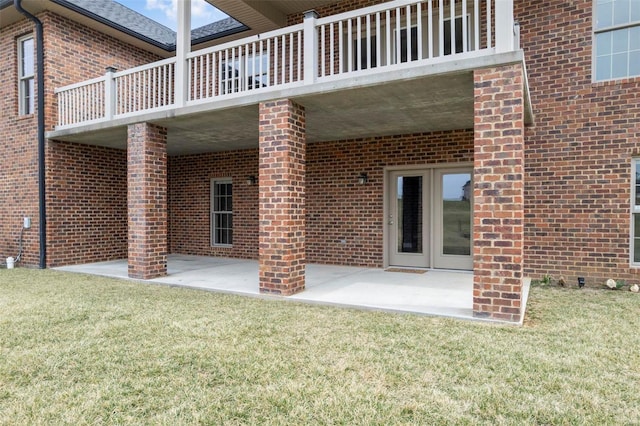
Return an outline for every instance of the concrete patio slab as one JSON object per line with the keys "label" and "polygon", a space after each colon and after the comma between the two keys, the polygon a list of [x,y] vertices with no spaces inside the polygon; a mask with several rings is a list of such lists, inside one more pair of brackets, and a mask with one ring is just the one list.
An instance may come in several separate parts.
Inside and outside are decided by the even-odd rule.
{"label": "concrete patio slab", "polygon": [[[261,297],[350,307],[451,317],[470,320],[478,320],[472,316],[473,296],[473,274],[467,271],[426,270],[422,271],[395,269],[393,273],[382,269],[311,264],[306,267],[306,290],[290,297],[268,296],[259,294],[258,275],[258,261],[248,260],[198,256],[170,255],[168,261],[168,276],[145,281],[154,283]],[[54,269],[65,271],[129,279],[127,275],[127,260],[114,261],[59,267]]]}

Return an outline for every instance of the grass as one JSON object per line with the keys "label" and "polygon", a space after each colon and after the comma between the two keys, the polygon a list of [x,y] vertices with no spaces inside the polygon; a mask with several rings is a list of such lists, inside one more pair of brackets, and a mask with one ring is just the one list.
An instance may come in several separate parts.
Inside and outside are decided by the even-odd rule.
{"label": "grass", "polygon": [[525,327],[501,326],[437,318],[335,308],[233,296],[52,271],[17,269],[0,271],[0,424],[346,424],[640,424],[640,336],[638,332],[639,296],[630,292],[532,287]]}
{"label": "grass", "polygon": [[470,201],[466,200],[443,200],[443,207],[442,217],[443,247],[442,249],[444,254],[463,255],[470,255],[471,249],[471,210]]}

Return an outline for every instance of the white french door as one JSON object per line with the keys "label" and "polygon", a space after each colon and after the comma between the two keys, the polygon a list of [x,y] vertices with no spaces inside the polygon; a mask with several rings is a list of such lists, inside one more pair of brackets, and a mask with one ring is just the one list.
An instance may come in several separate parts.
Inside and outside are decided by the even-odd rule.
{"label": "white french door", "polygon": [[393,171],[388,171],[386,216],[387,252],[387,262],[390,266],[423,267],[470,270],[473,266],[472,255],[472,170],[468,168],[431,168]]}
{"label": "white french door", "polygon": [[429,239],[429,210],[428,206],[430,181],[428,170],[414,170],[412,171],[396,171],[389,174],[389,186],[390,190],[387,223],[389,231],[389,264],[399,266],[430,267]]}
{"label": "white french door", "polygon": [[434,239],[433,266],[437,268],[469,270],[473,268],[472,251],[472,220],[473,213],[472,198],[472,171],[464,169],[434,169],[435,180],[434,199],[433,205],[434,209]]}

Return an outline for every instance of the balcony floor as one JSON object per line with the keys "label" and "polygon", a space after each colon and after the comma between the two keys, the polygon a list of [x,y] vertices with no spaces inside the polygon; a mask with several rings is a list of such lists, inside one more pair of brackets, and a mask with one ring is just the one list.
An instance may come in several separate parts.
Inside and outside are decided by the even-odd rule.
{"label": "balcony floor", "polygon": [[[374,69],[353,73],[346,78],[326,79],[315,84],[262,89],[223,97],[175,109],[147,113],[100,123],[81,125],[68,129],[49,132],[46,136],[51,139],[126,149],[127,139],[127,125],[138,122],[151,122],[168,128],[168,155],[177,155],[254,148],[258,146],[258,103],[270,100],[288,98],[295,100],[306,108],[306,136],[309,143],[334,140],[474,128],[473,70],[477,68],[522,61],[522,51],[501,54],[464,57],[427,64],[403,64],[399,68],[380,72]],[[532,122],[531,109],[526,95],[526,122]]]}

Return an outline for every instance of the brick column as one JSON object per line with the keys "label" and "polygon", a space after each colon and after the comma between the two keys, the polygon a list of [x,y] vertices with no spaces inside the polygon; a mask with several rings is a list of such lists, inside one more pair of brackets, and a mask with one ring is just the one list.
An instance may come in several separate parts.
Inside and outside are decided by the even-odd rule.
{"label": "brick column", "polygon": [[524,124],[523,69],[521,63],[493,68],[474,70],[475,121],[474,128],[474,275],[473,312],[475,316],[516,322],[520,320],[521,309],[524,233]]}
{"label": "brick column", "polygon": [[304,205],[305,187],[305,111],[303,107],[290,100],[260,103],[259,132],[259,270],[260,292],[284,295],[290,295],[303,290],[305,285],[305,210]]}
{"label": "brick column", "polygon": [[166,275],[167,264],[167,180],[166,129],[149,123],[139,123],[128,126],[128,275],[132,278],[149,279]]}

